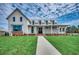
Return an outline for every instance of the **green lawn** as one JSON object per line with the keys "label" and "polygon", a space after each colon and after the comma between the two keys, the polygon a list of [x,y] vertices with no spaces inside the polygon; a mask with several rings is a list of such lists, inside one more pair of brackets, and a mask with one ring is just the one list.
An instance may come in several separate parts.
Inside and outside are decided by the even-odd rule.
{"label": "green lawn", "polygon": [[33,36],[0,36],[0,54],[3,55],[32,55],[36,54],[36,49],[37,41],[37,37]]}
{"label": "green lawn", "polygon": [[57,48],[55,49],[57,49],[62,53],[60,54],[67,55],[79,55],[79,36],[46,36],[47,40]]}

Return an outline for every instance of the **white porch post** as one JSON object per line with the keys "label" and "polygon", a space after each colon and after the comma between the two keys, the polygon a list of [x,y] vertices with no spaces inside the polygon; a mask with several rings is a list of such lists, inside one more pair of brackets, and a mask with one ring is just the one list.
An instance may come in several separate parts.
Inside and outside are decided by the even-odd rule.
{"label": "white porch post", "polygon": [[9,35],[12,36],[12,33],[10,29],[9,31]]}
{"label": "white porch post", "polygon": [[44,35],[46,33],[44,32],[45,30],[43,25],[43,29],[42,30]]}
{"label": "white porch post", "polygon": [[13,36],[12,33],[12,31],[10,35]]}
{"label": "white porch post", "polygon": [[34,27],[34,33],[37,34],[37,29],[38,28]]}
{"label": "white porch post", "polygon": [[58,27],[58,34],[60,34],[60,27]]}
{"label": "white porch post", "polygon": [[59,27],[57,25],[57,34],[59,34]]}
{"label": "white porch post", "polygon": [[13,29],[12,25],[11,24],[9,27],[9,35],[12,36],[14,35],[12,33]]}
{"label": "white porch post", "polygon": [[51,35],[52,33],[52,25],[51,27]]}
{"label": "white porch post", "polygon": [[66,30],[67,28],[66,26],[64,31],[65,31],[66,34]]}

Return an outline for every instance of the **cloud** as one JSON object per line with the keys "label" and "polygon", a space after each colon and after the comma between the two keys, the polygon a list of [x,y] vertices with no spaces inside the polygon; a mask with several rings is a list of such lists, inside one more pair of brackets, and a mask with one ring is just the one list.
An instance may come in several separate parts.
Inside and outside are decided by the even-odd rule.
{"label": "cloud", "polygon": [[74,25],[79,25],[79,19],[75,20],[74,20],[67,22],[63,23],[63,24]]}

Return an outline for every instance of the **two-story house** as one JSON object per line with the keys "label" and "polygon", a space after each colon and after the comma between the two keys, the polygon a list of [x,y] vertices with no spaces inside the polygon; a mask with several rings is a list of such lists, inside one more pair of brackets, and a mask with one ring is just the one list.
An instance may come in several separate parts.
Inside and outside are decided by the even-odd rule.
{"label": "two-story house", "polygon": [[[22,35],[35,34],[45,34],[43,35],[50,34],[65,34],[66,32],[66,27],[67,29],[68,25],[62,25],[56,24],[58,23],[54,20],[31,20],[26,17],[27,16],[23,14],[20,10],[16,8],[11,14],[7,17],[8,23],[9,34],[12,35]],[[27,11],[26,10],[26,12],[27,12]]]}

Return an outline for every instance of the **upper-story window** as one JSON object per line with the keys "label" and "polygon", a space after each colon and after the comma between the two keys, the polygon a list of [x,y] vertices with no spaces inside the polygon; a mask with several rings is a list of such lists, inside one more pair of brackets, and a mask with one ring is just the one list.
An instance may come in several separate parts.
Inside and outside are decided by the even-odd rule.
{"label": "upper-story window", "polygon": [[48,21],[46,19],[46,24],[48,24]]}
{"label": "upper-story window", "polygon": [[22,22],[22,17],[20,17],[20,22]]}
{"label": "upper-story window", "polygon": [[32,24],[34,24],[35,23],[33,19]]}
{"label": "upper-story window", "polygon": [[41,24],[41,20],[39,20],[39,24]]}
{"label": "upper-story window", "polygon": [[15,22],[15,17],[13,17],[13,22]]}
{"label": "upper-story window", "polygon": [[52,24],[55,24],[55,22],[56,21],[52,20]]}

